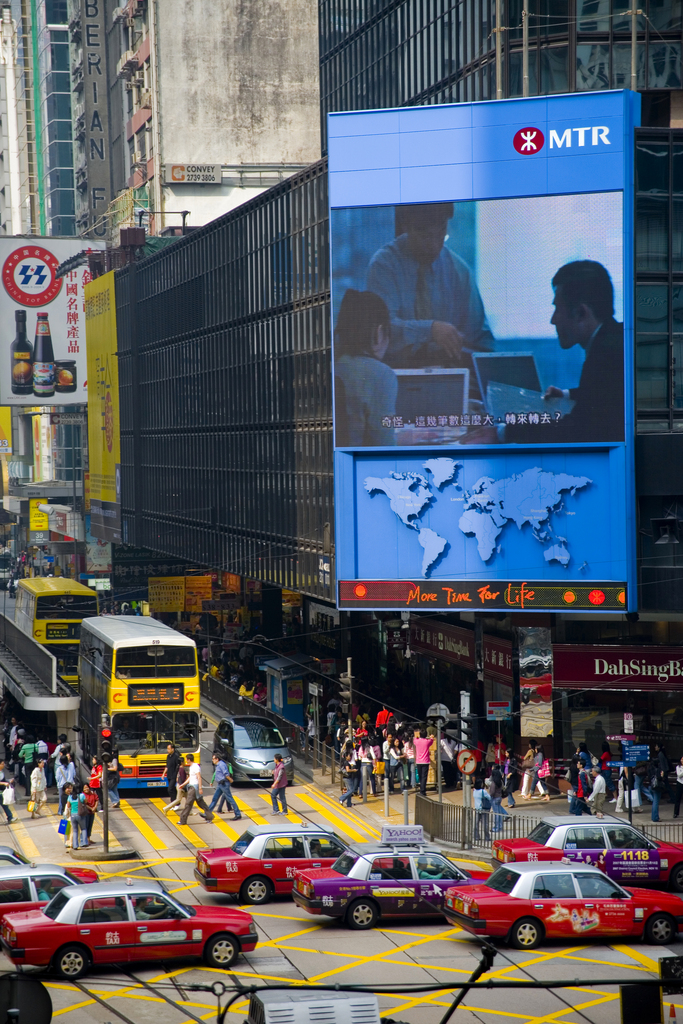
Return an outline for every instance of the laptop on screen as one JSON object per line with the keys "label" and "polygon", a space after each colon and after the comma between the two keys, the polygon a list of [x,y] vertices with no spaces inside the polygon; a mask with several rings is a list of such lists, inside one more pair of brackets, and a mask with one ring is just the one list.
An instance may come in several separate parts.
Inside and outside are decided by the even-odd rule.
{"label": "laptop on screen", "polygon": [[534,392],[541,392],[541,385],[534,354],[530,352],[473,352],[472,356],[481,394],[485,402],[489,383],[499,384]]}
{"label": "laptop on screen", "polygon": [[469,369],[459,369],[433,367],[417,369],[395,369],[398,382],[398,391],[396,403],[396,414],[403,418],[404,423],[416,424],[416,417],[439,416],[458,416],[467,411],[469,384]]}

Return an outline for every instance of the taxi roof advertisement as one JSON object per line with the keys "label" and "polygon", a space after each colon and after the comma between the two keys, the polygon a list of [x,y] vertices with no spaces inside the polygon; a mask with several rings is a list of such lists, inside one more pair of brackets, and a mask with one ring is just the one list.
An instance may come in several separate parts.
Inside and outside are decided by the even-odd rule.
{"label": "taxi roof advertisement", "polygon": [[629,90],[340,114],[328,116],[334,392],[336,544],[339,608],[622,612],[635,609],[635,503],[633,489],[633,145],[641,98]]}

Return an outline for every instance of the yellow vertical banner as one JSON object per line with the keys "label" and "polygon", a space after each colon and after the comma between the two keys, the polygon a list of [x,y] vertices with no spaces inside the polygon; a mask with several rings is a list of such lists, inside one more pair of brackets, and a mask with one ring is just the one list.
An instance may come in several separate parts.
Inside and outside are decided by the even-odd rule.
{"label": "yellow vertical banner", "polygon": [[112,271],[85,285],[87,363],[88,367],[88,420],[91,532],[94,537],[107,541],[121,542],[119,398],[115,287],[114,272]]}
{"label": "yellow vertical banner", "polygon": [[154,612],[183,612],[185,603],[185,577],[148,577],[148,593],[150,610]]}
{"label": "yellow vertical banner", "polygon": [[12,453],[12,429],[11,408],[3,405],[0,409],[0,455],[7,455]]}
{"label": "yellow vertical banner", "polygon": [[30,499],[29,504],[29,527],[30,531],[47,531],[50,529],[48,515],[39,509],[39,504],[45,503],[43,499]]}
{"label": "yellow vertical banner", "polygon": [[212,577],[210,576],[187,576],[185,579],[185,612],[201,613],[203,610],[203,600],[211,600],[212,594]]}

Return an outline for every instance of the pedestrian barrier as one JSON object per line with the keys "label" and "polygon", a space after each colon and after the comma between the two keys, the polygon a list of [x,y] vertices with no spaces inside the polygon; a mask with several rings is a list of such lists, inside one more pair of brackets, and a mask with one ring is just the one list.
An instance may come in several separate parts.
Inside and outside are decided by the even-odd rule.
{"label": "pedestrian barrier", "polygon": [[306,740],[305,731],[299,726],[261,704],[247,697],[240,697],[237,691],[220,680],[206,675],[201,681],[201,694],[220,708],[230,715],[256,715],[266,717],[274,722],[280,730],[291,752],[308,760],[309,752]]}

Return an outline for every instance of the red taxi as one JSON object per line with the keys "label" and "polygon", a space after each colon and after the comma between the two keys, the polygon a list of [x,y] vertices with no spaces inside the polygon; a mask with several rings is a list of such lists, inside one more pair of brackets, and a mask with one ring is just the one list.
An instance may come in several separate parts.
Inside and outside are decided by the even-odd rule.
{"label": "red taxi", "polygon": [[492,858],[495,863],[545,862],[565,859],[575,862],[597,865],[611,878],[624,883],[667,885],[676,892],[683,892],[683,844],[668,843],[648,838],[627,822],[613,816],[606,816],[602,819],[585,818],[585,823],[576,817],[549,816],[541,820],[527,838],[511,839],[503,838],[495,840],[492,845]]}
{"label": "red taxi", "polygon": [[0,935],[2,950],[14,964],[54,968],[62,977],[72,980],[80,977],[92,966],[157,961],[181,957],[202,957],[209,966],[218,970],[229,968],[241,952],[250,952],[257,946],[258,934],[250,914],[236,908],[209,906],[186,906],[167,893],[158,881],[129,879],[124,882],[71,886],[61,889],[43,910],[7,914],[3,919]]}
{"label": "red taxi", "polygon": [[14,866],[0,867],[0,918],[8,913],[38,909],[48,903],[62,888],[99,881],[96,871],[86,868],[67,868],[55,865],[46,864],[37,866]]}
{"label": "red taxi", "polygon": [[289,826],[250,826],[230,848],[208,849],[197,851],[194,874],[197,881],[206,891],[238,894],[242,903],[256,905],[268,902],[274,894],[290,895],[297,870],[330,867],[345,850],[345,844],[335,835],[318,826],[303,823]]}
{"label": "red taxi", "polygon": [[449,922],[473,934],[505,939],[516,949],[533,949],[546,939],[562,939],[573,942],[580,938],[620,939],[642,937],[648,944],[667,945],[676,940],[678,931],[683,929],[683,900],[678,895],[640,888],[624,888],[593,867],[573,863],[516,863],[497,868],[485,884],[465,888],[451,887],[446,893],[443,912]]}

